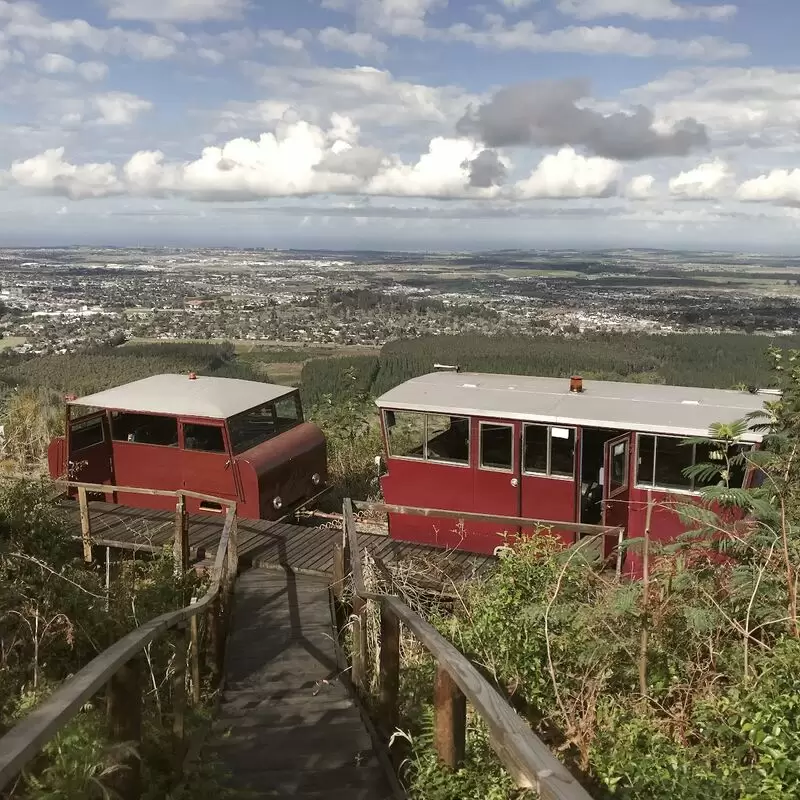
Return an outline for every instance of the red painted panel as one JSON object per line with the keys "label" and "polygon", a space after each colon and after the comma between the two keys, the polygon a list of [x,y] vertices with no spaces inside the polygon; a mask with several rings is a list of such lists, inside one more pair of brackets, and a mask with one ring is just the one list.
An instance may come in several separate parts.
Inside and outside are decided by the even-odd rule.
{"label": "red painted panel", "polygon": [[[109,484],[113,482],[114,473],[113,469],[111,433],[107,412],[99,411],[70,421],[67,436],[67,448],[68,454],[67,470],[71,480],[96,484]],[[92,425],[95,421],[100,423],[102,432],[102,440],[89,446],[80,446],[81,435],[78,431],[88,425]]]}
{"label": "red painted panel", "polygon": [[[473,472],[469,467],[390,457],[387,461],[388,470],[381,480],[384,498],[388,504],[411,505],[427,508],[438,508],[465,511],[473,511]],[[390,518],[390,531],[392,537],[400,540],[425,543],[437,546],[487,552],[486,550],[475,550],[469,528],[460,528],[455,520],[392,514]]]}
{"label": "red painted panel", "polygon": [[[123,441],[114,441],[113,446],[116,485],[174,491],[181,488],[181,467],[183,452],[178,448]],[[129,506],[170,510],[175,509],[176,498],[118,493],[115,499],[118,503]]]}
{"label": "red painted panel", "polygon": [[[576,485],[574,480],[548,477],[543,475],[530,475],[522,474],[521,516],[555,521],[572,522],[576,521]],[[565,545],[572,545],[576,535],[569,531],[563,531],[553,528],[553,533],[558,536]],[[526,529],[526,533],[532,533]]]}

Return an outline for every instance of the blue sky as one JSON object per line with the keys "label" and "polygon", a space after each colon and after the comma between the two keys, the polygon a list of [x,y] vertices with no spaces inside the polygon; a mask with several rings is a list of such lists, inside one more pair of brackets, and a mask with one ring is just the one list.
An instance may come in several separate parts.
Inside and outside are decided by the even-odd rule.
{"label": "blue sky", "polygon": [[800,80],[792,33],[800,27],[800,6],[787,0],[684,0],[210,0],[0,0],[0,245],[61,243],[447,249],[506,247],[642,246],[800,251]]}

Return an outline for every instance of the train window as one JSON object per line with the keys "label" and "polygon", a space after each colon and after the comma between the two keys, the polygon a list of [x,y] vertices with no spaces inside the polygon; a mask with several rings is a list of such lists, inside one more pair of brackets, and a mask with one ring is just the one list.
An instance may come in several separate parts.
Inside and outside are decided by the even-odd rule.
{"label": "train window", "polygon": [[523,462],[524,472],[529,473],[570,478],[574,477],[575,442],[576,438],[575,429],[535,424],[525,425]]}
{"label": "train window", "polygon": [[443,415],[428,414],[426,418],[426,456],[428,460],[462,464],[469,464],[469,419],[465,417],[454,417]]}
{"label": "train window", "polygon": [[183,423],[185,449],[190,450],[212,453],[225,453],[225,447],[222,427],[190,423]]}
{"label": "train window", "polygon": [[549,475],[573,478],[575,471],[575,428],[550,427],[550,454]]}
{"label": "train window", "polygon": [[288,430],[303,421],[302,410],[299,396],[295,393],[279,399],[275,401],[274,405],[275,413],[275,421],[277,429],[281,431]]}
{"label": "train window", "polygon": [[71,423],[70,432],[70,443],[72,452],[77,452],[98,444],[102,443],[105,437],[103,427],[103,422],[101,417],[96,417],[89,420],[77,420]]}
{"label": "train window", "polygon": [[628,482],[628,439],[611,444],[609,492],[611,496],[625,488]]}
{"label": "train window", "polygon": [[232,447],[235,454],[240,454],[266,441],[276,434],[275,413],[274,403],[266,403],[234,416],[228,422],[228,427],[231,438]]}
{"label": "train window", "polygon": [[[721,481],[718,475],[706,480],[687,477],[683,472],[693,465],[710,463],[715,464],[722,470],[725,466],[724,455],[719,444],[683,444],[684,440],[678,437],[638,435],[639,463],[637,481],[639,485],[669,490],[698,490],[706,486]],[[747,462],[733,465],[728,480],[731,487],[740,488],[744,485],[748,466]],[[730,447],[727,457],[734,457],[752,448],[748,445],[735,444]]]}
{"label": "train window", "polygon": [[176,419],[172,417],[144,414],[121,412],[112,412],[112,438],[116,441],[121,441],[154,445],[177,447],[178,443],[178,424]]}
{"label": "train window", "polygon": [[547,474],[548,470],[548,427],[544,425],[526,425],[524,435],[524,471],[531,473]]}
{"label": "train window", "polygon": [[513,467],[513,425],[480,422],[480,464],[482,468],[511,471]]}
{"label": "train window", "polygon": [[390,456],[423,459],[425,448],[425,414],[420,412],[392,411],[386,411],[385,420]]}

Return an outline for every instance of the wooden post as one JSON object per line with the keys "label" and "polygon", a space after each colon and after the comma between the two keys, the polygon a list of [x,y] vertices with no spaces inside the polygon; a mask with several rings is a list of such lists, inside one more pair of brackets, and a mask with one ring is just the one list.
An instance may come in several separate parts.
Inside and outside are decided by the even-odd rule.
{"label": "wooden post", "polygon": [[[123,743],[138,749],[141,742],[141,714],[142,710],[141,669],[139,657],[135,657],[120,668],[109,683],[108,704],[108,718],[110,739],[117,743]],[[141,792],[141,778],[140,759],[138,755],[126,754],[118,760],[118,769],[112,771],[104,781],[121,800],[139,800]]]}
{"label": "wooden post", "polygon": [[442,666],[437,666],[434,690],[435,734],[435,744],[438,757],[447,767],[454,770],[459,768],[464,761],[466,738],[466,699],[447,671]]}
{"label": "wooden post", "polygon": [[398,722],[398,706],[400,663],[400,624],[398,618],[382,605],[381,610],[380,649],[379,704],[379,720],[384,729],[385,735],[390,736],[396,730]]}
{"label": "wooden post", "polygon": [[188,638],[186,632],[185,626],[181,626],[176,632],[176,645],[174,665],[171,682],[172,686],[172,707],[173,711],[172,730],[172,743],[173,763],[175,775],[179,777],[182,772],[183,761],[185,754],[185,722],[186,700],[186,666]]}
{"label": "wooden post", "polygon": [[227,564],[226,593],[229,594],[233,590],[233,586],[236,580],[238,569],[238,521],[234,510],[227,548]]}
{"label": "wooden post", "polygon": [[191,673],[192,699],[194,706],[199,705],[201,699],[200,670],[200,646],[199,623],[198,615],[194,615],[190,620],[191,656]]}
{"label": "wooden post", "polygon": [[652,490],[648,489],[646,517],[643,544],[642,609],[638,665],[640,693],[645,697],[648,693],[647,680],[649,624],[649,615],[650,567],[649,550],[653,505]]}
{"label": "wooden post", "polygon": [[92,563],[93,559],[92,552],[92,538],[90,514],[86,489],[79,486],[78,491],[80,514],[83,549],[83,555],[85,563]]}
{"label": "wooden post", "polygon": [[345,607],[344,600],[345,569],[344,556],[344,550],[341,543],[335,543],[333,557],[332,590],[334,601],[336,631],[337,641],[341,640],[342,635],[347,623],[348,613]]}
{"label": "wooden post", "polygon": [[220,596],[218,595],[210,605],[207,618],[207,623],[209,635],[208,664],[211,680],[211,686],[216,689],[220,683],[224,666],[224,635],[221,615],[222,605]]}
{"label": "wooden post", "polygon": [[185,500],[185,498],[182,494],[178,496],[176,507],[175,526],[174,530],[173,551],[175,566],[175,574],[181,576],[185,575],[189,567],[189,552],[188,529]]}
{"label": "wooden post", "polygon": [[353,601],[352,630],[352,680],[357,689],[362,690],[366,689],[366,602],[362,597],[354,596]]}

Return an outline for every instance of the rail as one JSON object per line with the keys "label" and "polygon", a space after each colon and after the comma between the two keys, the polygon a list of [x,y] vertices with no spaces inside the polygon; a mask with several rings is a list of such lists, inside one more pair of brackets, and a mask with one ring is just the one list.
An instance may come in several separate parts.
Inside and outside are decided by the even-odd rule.
{"label": "rail", "polygon": [[[206,613],[212,684],[219,681],[223,668],[226,619],[230,606],[230,598],[238,569],[238,540],[236,506],[231,501],[184,491],[147,490],[146,493],[176,497],[175,569],[188,569],[188,536],[185,497],[192,496],[227,505],[225,520],[211,574],[211,585],[201,598],[183,608],[165,613],[136,628],[100,654],[66,682],[45,701],[0,739],[0,793],[78,713],[88,700],[108,685],[109,728],[112,741],[137,743],[141,737],[142,684],[140,678],[140,654],[148,645],[174,630],[179,633],[175,653],[184,653],[184,658],[176,658],[172,679],[173,709],[172,731],[176,773],[182,765],[185,747],[186,675],[190,669],[193,703],[200,702],[200,650],[199,615]],[[135,755],[128,755],[114,777],[114,792],[123,800],[137,800],[141,793],[139,762]],[[129,488],[61,481],[78,490],[82,522],[90,522],[86,493],[133,491]]]}
{"label": "rail", "polygon": [[366,601],[378,603],[380,610],[380,636],[378,720],[385,733],[389,734],[397,728],[400,666],[400,624],[411,631],[438,663],[434,691],[436,749],[440,760],[454,770],[463,761],[466,741],[466,706],[467,700],[487,725],[491,745],[506,769],[521,788],[534,788],[544,800],[593,800],[586,791],[493,686],[485,679],[470,661],[428,623],[395,596],[369,592],[364,584],[358,538],[355,528],[352,501],[345,499],[343,506],[344,542],[336,548],[334,563],[334,588],[343,584],[349,560],[354,590],[353,611],[353,681],[363,689],[366,656],[364,626]]}

